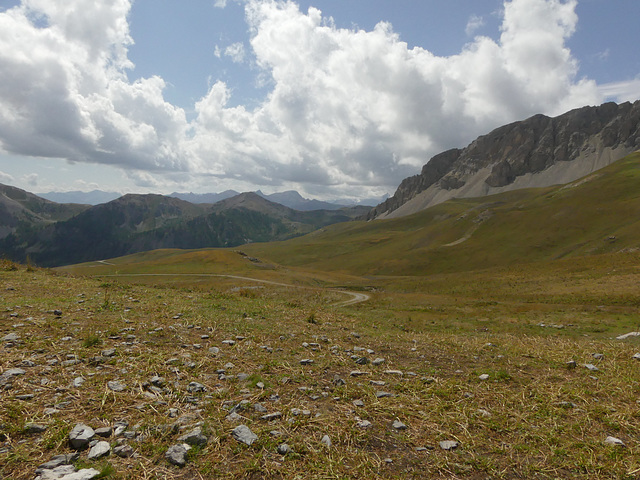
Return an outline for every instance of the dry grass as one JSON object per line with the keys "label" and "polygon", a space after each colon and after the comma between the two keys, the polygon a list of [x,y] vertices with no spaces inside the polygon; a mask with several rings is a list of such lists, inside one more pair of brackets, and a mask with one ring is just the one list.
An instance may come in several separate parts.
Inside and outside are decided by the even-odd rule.
{"label": "dry grass", "polygon": [[[280,287],[220,278],[181,280],[179,286],[148,279],[138,284],[54,275],[50,271],[0,268],[0,338],[13,331],[21,337],[15,345],[3,341],[0,373],[18,366],[27,372],[12,382],[12,388],[0,392],[0,434],[6,437],[0,448],[0,477],[32,480],[37,465],[69,450],[66,436],[75,423],[83,422],[97,428],[125,419],[138,436],[129,442],[137,456],[88,461],[84,452],[78,464],[102,469],[108,479],[307,478],[636,478],[640,470],[639,362],[631,357],[640,349],[637,340],[619,341],[587,331],[610,314],[586,306],[571,313],[576,329],[523,328],[545,318],[559,318],[570,313],[545,303],[518,312],[513,303],[488,304],[465,287],[465,300],[457,305],[451,293],[421,297],[416,293],[380,293],[369,303],[343,309],[331,306],[340,298],[337,293]],[[186,468],[169,466],[163,455],[181,434],[176,431],[199,423],[211,439],[206,446],[192,450]],[[229,408],[245,400],[251,405],[238,413],[260,439],[250,447],[238,444],[229,434],[236,424],[225,420]],[[251,407],[258,402],[283,418],[267,423]],[[153,374],[166,378],[165,390],[154,394],[146,386]],[[357,365],[352,356],[385,357],[384,365]],[[189,394],[186,387],[192,380],[205,384],[208,392]],[[45,434],[26,434],[26,423],[46,424]],[[461,446],[452,452],[439,449],[440,440],[457,440]],[[230,362],[226,375],[249,374],[248,379],[220,378],[216,372]],[[126,391],[117,393],[106,387],[111,379],[126,382]],[[603,443],[607,435],[621,438],[627,447],[610,447]],[[92,359],[111,347],[117,354],[96,365]],[[626,305],[628,327],[637,319],[637,306]],[[284,441],[295,451],[284,457],[275,450]],[[66,367],[61,364],[75,354],[82,362]],[[397,431],[391,425],[398,418],[408,429]],[[331,449],[319,442],[324,434],[331,436]],[[358,428],[359,419],[371,421],[371,428]],[[80,388],[71,386],[77,376],[86,380]],[[391,398],[376,398],[378,390],[393,394]],[[592,372],[582,366],[595,363],[600,371]],[[336,374],[347,382],[344,386],[333,383]],[[58,412],[47,416],[44,409],[58,406]],[[304,357],[315,360],[311,366],[300,365]],[[401,370],[404,375],[384,374],[384,370]],[[212,346],[221,348],[218,356],[208,353]],[[20,394],[34,394],[32,399],[18,400]],[[370,380],[385,381],[385,386],[370,385]],[[309,411],[310,415],[295,415],[296,409]],[[566,367],[569,360],[576,360],[576,369]],[[351,378],[353,369],[367,374]],[[354,406],[353,400],[362,400],[364,407]],[[221,342],[235,338],[233,347]]]}

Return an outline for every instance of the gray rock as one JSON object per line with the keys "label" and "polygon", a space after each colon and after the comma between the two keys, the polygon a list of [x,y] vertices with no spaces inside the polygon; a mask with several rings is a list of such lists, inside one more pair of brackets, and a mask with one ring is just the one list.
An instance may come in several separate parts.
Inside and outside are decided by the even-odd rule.
{"label": "gray rock", "polygon": [[18,376],[23,375],[26,373],[24,369],[18,368],[12,368],[7,370],[1,375],[4,377],[9,378]]}
{"label": "gray rock", "polygon": [[618,446],[622,446],[622,447],[626,446],[624,442],[616,437],[608,436],[604,441],[605,445]]}
{"label": "gray rock", "polygon": [[300,359],[300,364],[303,365],[310,365],[314,363],[314,360],[310,359],[302,359],[301,361]]}
{"label": "gray rock", "polygon": [[6,335],[2,338],[3,343],[4,342],[14,342],[19,340],[20,338],[20,336],[18,334],[14,333],[10,333]]}
{"label": "gray rock", "polygon": [[379,391],[375,394],[377,398],[388,398],[393,396],[390,392],[380,391]]}
{"label": "gray rock", "polygon": [[359,407],[364,407],[364,402],[361,400],[357,399],[352,402],[354,406]]}
{"label": "gray rock", "polygon": [[90,427],[86,425],[82,424],[77,424],[72,430],[69,435],[70,446],[76,450],[83,450],[87,448],[91,440],[95,436],[95,431]]}
{"label": "gray rock", "polygon": [[369,363],[370,362],[368,358],[366,357],[360,357],[356,359],[355,363],[359,365],[365,365]]}
{"label": "gray rock", "polygon": [[637,354],[634,354],[632,358],[636,360],[640,360],[640,353],[635,353]]}
{"label": "gray rock", "polygon": [[444,450],[453,450],[457,448],[458,448],[459,444],[457,441],[448,440],[446,441],[440,441],[439,444],[440,448]]}
{"label": "gray rock", "polygon": [[194,446],[202,446],[206,445],[208,441],[208,437],[203,434],[201,429],[202,428],[198,427],[184,435],[178,438],[178,441]]}
{"label": "gray rock", "polygon": [[210,355],[218,355],[220,351],[221,350],[217,347],[210,347],[208,351]]}
{"label": "gray rock", "polygon": [[343,379],[338,375],[334,375],[334,379],[333,382],[335,386],[342,386],[346,385],[346,383],[344,379]]}
{"label": "gray rock", "polygon": [[180,444],[171,446],[166,453],[165,456],[169,463],[181,467],[185,467],[187,460],[187,454],[191,447],[186,444]]}
{"label": "gray rock", "polygon": [[44,470],[40,476],[36,477],[36,480],[91,480],[99,476],[101,472],[93,468],[87,469],[83,469],[76,471],[76,468],[72,465],[63,465],[50,470]]}
{"label": "gray rock", "polygon": [[368,374],[368,372],[367,372],[356,370],[350,372],[350,376],[355,377],[362,376]]}
{"label": "gray rock", "polygon": [[247,426],[243,425],[239,425],[239,426],[235,428],[232,432],[232,437],[237,441],[244,444],[248,445],[252,445],[259,437],[253,433]]}
{"label": "gray rock", "polygon": [[275,412],[270,414],[264,415],[261,418],[261,420],[267,421],[271,421],[279,419],[282,417],[282,413],[280,412]]}
{"label": "gray rock", "polygon": [[478,378],[483,381],[488,380],[490,376],[487,374],[480,374]]}
{"label": "gray rock", "polygon": [[383,358],[377,358],[372,361],[372,365],[377,366],[381,365],[385,363],[385,359]]}
{"label": "gray rock", "polygon": [[48,469],[51,470],[59,466],[64,465],[69,465],[75,462],[79,457],[79,453],[74,453],[68,454],[57,455],[47,462],[40,465],[36,471],[37,474],[41,473],[40,470],[44,470]]}
{"label": "gray rock", "polygon": [[92,447],[88,454],[88,459],[97,459],[109,454],[111,450],[111,447],[109,443],[105,441],[100,441]]}
{"label": "gray rock", "polygon": [[194,381],[195,382],[190,382],[188,386],[187,387],[187,391],[190,393],[200,393],[205,392],[207,391],[206,387],[202,384]]}
{"label": "gray rock", "polygon": [[282,444],[280,444],[277,448],[277,452],[281,455],[286,455],[292,452],[292,450],[290,446],[288,444],[284,443]]}
{"label": "gray rock", "polygon": [[109,389],[115,392],[121,392],[125,390],[127,385],[120,381],[108,381],[107,385]]}
{"label": "gray rock", "polygon": [[392,426],[394,429],[399,430],[405,430],[408,428],[406,424],[405,424],[399,420],[396,419],[393,423]]}
{"label": "gray rock", "polygon": [[254,407],[254,411],[258,413],[267,413],[268,411],[262,404],[258,403],[257,403],[252,407]]}
{"label": "gray rock", "polygon": [[30,423],[25,426],[24,432],[28,434],[38,434],[42,433],[46,431],[48,427],[45,425],[33,423]]}
{"label": "gray rock", "polygon": [[599,370],[595,365],[591,364],[585,364],[584,367],[591,371],[599,371]]}
{"label": "gray rock", "polygon": [[357,422],[357,427],[360,428],[369,428],[373,425],[372,424],[370,421],[366,420],[361,420]]}
{"label": "gray rock", "polygon": [[332,444],[330,437],[328,435],[324,435],[321,440],[321,443],[327,447],[329,448],[333,445]]}
{"label": "gray rock", "polygon": [[154,386],[155,387],[160,388],[164,387],[165,383],[165,379],[162,377],[156,375],[156,376],[151,377],[150,382],[150,384]]}
{"label": "gray rock", "polygon": [[73,382],[73,387],[76,388],[80,388],[85,383],[85,379],[82,377],[76,377]]}
{"label": "gray rock", "polygon": [[399,370],[387,370],[383,372],[386,374],[391,375],[403,376],[403,372]]}
{"label": "gray rock", "polygon": [[116,456],[123,458],[128,458],[134,455],[134,449],[129,445],[124,444],[126,445],[120,445],[114,448],[113,451]]}
{"label": "gray rock", "polygon": [[100,437],[107,438],[111,436],[113,431],[112,427],[108,426],[109,427],[103,427],[95,429],[95,435],[99,436]]}
{"label": "gray rock", "polygon": [[116,350],[112,348],[110,349],[106,349],[101,352],[101,355],[104,357],[111,357],[115,356],[116,352]]}

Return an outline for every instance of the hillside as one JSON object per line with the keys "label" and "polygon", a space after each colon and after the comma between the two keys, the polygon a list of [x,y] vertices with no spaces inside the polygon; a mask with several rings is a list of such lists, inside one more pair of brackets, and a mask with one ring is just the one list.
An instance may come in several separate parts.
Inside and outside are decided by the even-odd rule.
{"label": "hillside", "polygon": [[635,153],[584,178],[563,186],[520,190],[478,198],[450,200],[413,215],[393,219],[335,225],[284,243],[247,246],[246,251],[252,255],[266,258],[281,264],[362,275],[430,275],[438,273],[466,271],[514,264],[621,251],[640,248],[640,153]]}
{"label": "hillside", "polygon": [[193,204],[176,198],[157,195],[126,195],[108,203],[87,208],[75,217],[55,223],[14,233],[0,241],[0,251],[9,258],[24,262],[28,260],[40,266],[54,266],[108,258],[159,248],[183,248],[228,247],[248,243],[281,240],[304,234],[333,223],[348,221],[364,214],[370,209],[366,207],[355,207],[329,211],[300,212],[269,201],[253,193],[239,195],[214,204]]}
{"label": "hillside", "polygon": [[469,198],[526,188],[548,186],[567,183],[587,175],[640,148],[640,101],[618,105],[609,103],[596,107],[585,107],[571,111],[554,118],[539,115],[498,128],[488,134],[477,139],[464,149],[453,149],[434,156],[422,169],[420,174],[404,180],[393,196],[373,209],[367,218],[394,218],[414,213],[452,198]]}
{"label": "hillside", "polygon": [[1,239],[18,230],[25,232],[35,228],[55,222],[67,220],[88,208],[88,205],[68,204],[61,204],[46,200],[35,195],[15,187],[0,184],[0,239]]}

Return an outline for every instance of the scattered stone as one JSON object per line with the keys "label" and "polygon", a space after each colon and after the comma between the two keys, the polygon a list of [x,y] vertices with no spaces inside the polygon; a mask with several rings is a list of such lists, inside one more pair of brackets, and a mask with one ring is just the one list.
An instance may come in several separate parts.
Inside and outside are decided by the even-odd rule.
{"label": "scattered stone", "polygon": [[357,370],[350,372],[350,376],[355,377],[366,375],[368,372],[361,371]]}
{"label": "scattered stone", "polygon": [[165,379],[162,377],[155,375],[157,376],[153,376],[150,380],[151,385],[155,387],[160,388],[164,387],[165,383]]}
{"label": "scattered stone", "polygon": [[260,413],[267,413],[268,410],[262,404],[258,403],[255,403],[253,407],[255,412]]}
{"label": "scattered stone", "polygon": [[484,409],[479,409],[478,408],[477,413],[483,417],[490,417],[492,416],[490,412]]}
{"label": "scattered stone", "polygon": [[383,358],[377,358],[372,361],[372,365],[377,366],[381,365],[385,363],[385,359]]}
{"label": "scattered stone", "polygon": [[3,377],[8,378],[24,375],[26,373],[24,369],[18,368],[13,368],[6,370],[2,375]]}
{"label": "scattered stone", "polygon": [[103,427],[95,429],[95,435],[103,438],[107,438],[111,436],[113,432],[113,431],[112,427],[108,426],[107,427]]}
{"label": "scattered stone", "polygon": [[72,430],[69,435],[70,446],[76,450],[83,450],[87,448],[91,440],[95,436],[95,431],[90,427],[84,424],[77,424]]}
{"label": "scattered stone", "polygon": [[207,391],[206,387],[202,384],[194,381],[195,382],[190,382],[187,387],[187,391],[190,393],[202,393]]}
{"label": "scattered stone", "polygon": [[567,368],[571,369],[575,369],[577,366],[577,362],[575,360],[571,360],[566,363],[567,367]]}
{"label": "scattered stone", "polygon": [[333,382],[335,386],[342,386],[346,385],[346,381],[339,376],[340,375],[335,375],[334,378]]}
{"label": "scattered stone", "polygon": [[379,391],[375,394],[377,398],[388,398],[393,396],[390,392],[380,391]]}
{"label": "scattered stone", "polygon": [[362,428],[369,428],[373,425],[372,424],[370,421],[366,420],[361,420],[357,422],[357,427]]}
{"label": "scattered stone", "polygon": [[236,345],[234,344],[237,343],[233,340],[224,340],[220,343],[230,346]]}
{"label": "scattered stone", "polygon": [[584,367],[591,371],[599,371],[599,370],[595,365],[591,364],[585,364]]}
{"label": "scattered stone", "polygon": [[275,412],[270,414],[264,415],[261,418],[261,420],[267,421],[271,421],[279,419],[282,417],[282,413],[280,412]]}
{"label": "scattered stone", "polygon": [[361,400],[354,400],[353,403],[354,406],[359,407],[364,407],[364,402]]}
{"label": "scattered stone", "polygon": [[314,363],[314,360],[310,359],[302,359],[301,361],[300,359],[300,364],[303,365],[310,365]]}
{"label": "scattered stone", "polygon": [[485,381],[488,380],[490,376],[487,374],[482,374],[478,377],[481,381]]}
{"label": "scattered stone", "polygon": [[369,383],[374,386],[377,386],[382,387],[386,385],[386,382],[384,381],[369,380],[371,381]]}
{"label": "scattered stone", "polygon": [[328,435],[324,435],[321,440],[321,443],[327,447],[329,448],[333,445],[332,444],[330,437]]}
{"label": "scattered stone", "polygon": [[214,356],[219,354],[220,350],[218,347],[210,347],[208,350],[209,354],[214,355]]}
{"label": "scattered stone", "polygon": [[234,411],[225,417],[225,420],[232,423],[236,423],[240,422],[244,420],[244,417],[243,417]]}
{"label": "scattered stone", "polygon": [[169,448],[165,455],[168,462],[179,467],[185,467],[187,460],[187,454],[191,447],[186,444],[180,444],[178,445],[174,445]]}
{"label": "scattered stone", "polygon": [[41,473],[41,470],[52,470],[57,467],[64,465],[69,465],[75,462],[79,457],[79,453],[74,453],[68,454],[57,455],[47,462],[42,464],[37,467],[36,474]]}
{"label": "scattered stone", "polygon": [[356,364],[361,365],[365,365],[369,363],[369,359],[366,357],[359,357],[355,362]]}
{"label": "scattered stone", "polygon": [[631,332],[629,333],[617,336],[616,338],[619,340],[623,340],[631,337],[635,337],[640,336],[640,332]]}
{"label": "scattered stone", "polygon": [[232,431],[232,435],[235,440],[239,442],[251,446],[259,437],[253,433],[246,425],[240,425]]}
{"label": "scattered stone", "polygon": [[82,377],[76,377],[73,382],[73,387],[76,388],[80,388],[85,383],[85,379]]}
{"label": "scattered stone", "polygon": [[290,446],[287,444],[285,443],[278,445],[277,450],[278,454],[282,455],[286,455],[292,452],[292,450]]}
{"label": "scattered stone", "polygon": [[388,375],[392,375],[403,376],[403,372],[399,370],[387,370],[383,372]]}
{"label": "scattered stone", "polygon": [[440,441],[439,444],[440,448],[447,451],[457,449],[459,445],[460,444],[456,441],[448,440],[446,441]]}
{"label": "scattered stone", "polygon": [[130,445],[124,444],[125,445],[120,445],[115,447],[113,450],[114,454],[122,458],[128,458],[134,455],[134,450]]}
{"label": "scattered stone", "polygon": [[111,357],[115,356],[116,352],[117,351],[113,348],[109,348],[111,349],[106,349],[101,352],[101,355],[104,357]]}
{"label": "scattered stone", "polygon": [[33,399],[34,398],[34,394],[19,394],[21,395],[16,395],[14,398],[18,399],[16,400],[28,401]]}
{"label": "scattered stone", "polygon": [[24,431],[25,433],[30,434],[38,434],[43,433],[49,428],[45,425],[33,423],[30,423],[25,426]]}
{"label": "scattered stone", "polygon": [[88,459],[95,459],[100,458],[110,453],[111,449],[110,444],[105,441],[100,441],[92,447],[88,454]]}
{"label": "scattered stone", "polygon": [[392,426],[394,429],[399,430],[405,430],[408,428],[406,424],[405,424],[399,420],[396,419],[393,423]]}
{"label": "scattered stone", "polygon": [[635,353],[637,354],[634,354],[632,358],[638,360],[640,360],[640,353]]}
{"label": "scattered stone", "polygon": [[194,446],[202,446],[206,445],[208,441],[208,437],[203,434],[201,428],[197,427],[188,433],[178,438],[178,441]]}
{"label": "scattered stone", "polygon": [[108,381],[107,385],[109,389],[115,392],[121,392],[125,390],[126,390],[126,384],[120,381]]}
{"label": "scattered stone", "polygon": [[63,465],[50,470],[43,470],[41,475],[35,478],[38,480],[91,480],[99,476],[101,472],[93,468],[77,470],[73,465]]}
{"label": "scattered stone", "polygon": [[17,334],[15,333],[12,333],[5,335],[2,339],[3,342],[15,342],[19,340],[20,338],[21,337]]}
{"label": "scattered stone", "polygon": [[604,358],[604,354],[600,353],[595,353],[591,356],[595,359],[600,360]]}
{"label": "scattered stone", "polygon": [[622,447],[626,446],[624,442],[616,437],[608,436],[604,441],[605,445],[618,446],[622,446]]}

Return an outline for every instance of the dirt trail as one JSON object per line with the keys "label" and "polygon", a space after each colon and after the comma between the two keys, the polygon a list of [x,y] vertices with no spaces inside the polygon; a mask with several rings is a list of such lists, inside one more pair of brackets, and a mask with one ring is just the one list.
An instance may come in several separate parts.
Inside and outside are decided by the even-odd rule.
{"label": "dirt trail", "polygon": [[156,276],[161,277],[179,277],[184,276],[207,277],[215,277],[228,278],[254,282],[291,288],[295,288],[317,290],[325,290],[346,295],[352,298],[348,300],[332,304],[332,306],[349,306],[368,301],[371,295],[344,290],[328,289],[321,289],[314,287],[301,286],[242,276],[223,274],[190,274],[186,273],[182,274],[172,274],[150,273],[148,274],[116,274],[100,275],[104,277],[152,277]]}

